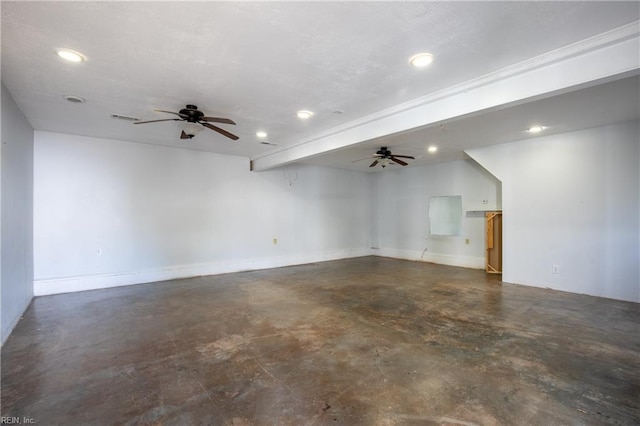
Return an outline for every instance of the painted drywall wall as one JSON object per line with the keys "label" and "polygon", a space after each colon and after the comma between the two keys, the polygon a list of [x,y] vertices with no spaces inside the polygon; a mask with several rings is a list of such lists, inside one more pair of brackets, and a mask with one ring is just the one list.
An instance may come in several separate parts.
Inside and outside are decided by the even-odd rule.
{"label": "painted drywall wall", "polygon": [[1,168],[1,265],[1,283],[0,287],[1,311],[1,339],[4,343],[33,297],[33,143],[34,133],[31,126],[3,84],[1,90]]}
{"label": "painted drywall wall", "polygon": [[[470,153],[484,168],[471,160],[414,168],[391,168],[373,175],[309,166],[292,166],[267,172],[249,173],[246,159],[199,152],[35,131],[35,219],[36,295],[174,278],[271,267],[371,254],[479,268],[484,266],[484,221],[480,210],[504,208],[504,281],[627,300],[640,301],[638,246],[640,227],[638,123],[634,122],[486,148]],[[463,234],[459,237],[428,236],[428,199],[439,195],[463,195]],[[560,274],[551,274],[551,265],[559,265]]]}
{"label": "painted drywall wall", "polygon": [[[374,209],[372,228],[372,242],[376,248],[375,253],[383,256],[426,261],[473,268],[485,268],[485,237],[484,214],[481,210],[501,209],[501,182],[470,159],[421,167],[403,168],[390,166],[382,172],[372,176],[372,192],[374,196]],[[435,236],[429,234],[429,197],[443,196],[458,195],[462,196],[463,209],[462,232],[461,236]]]}
{"label": "painted drywall wall", "polygon": [[257,269],[370,254],[370,226],[371,198],[366,174],[311,166],[292,166],[261,173],[249,172],[248,159],[209,153],[102,139],[35,131],[35,236],[34,243],[36,295],[140,283],[173,278]]}
{"label": "painted drywall wall", "polygon": [[[504,281],[630,301],[640,302],[640,273],[638,269],[640,259],[639,234],[640,218],[639,150],[640,138],[637,121],[493,146],[469,151],[469,155],[502,180],[504,217],[503,228],[503,277]],[[557,265],[558,273],[553,272],[553,265]]]}

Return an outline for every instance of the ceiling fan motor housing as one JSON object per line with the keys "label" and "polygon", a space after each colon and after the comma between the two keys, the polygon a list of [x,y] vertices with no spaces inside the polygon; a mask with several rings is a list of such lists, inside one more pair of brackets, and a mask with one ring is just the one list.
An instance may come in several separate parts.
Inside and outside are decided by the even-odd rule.
{"label": "ceiling fan motor housing", "polygon": [[179,111],[180,116],[189,122],[196,123],[204,116],[204,112],[197,110],[197,106],[188,104],[184,109]]}
{"label": "ceiling fan motor housing", "polygon": [[392,154],[391,153],[387,148],[388,147],[380,147],[382,148],[375,153],[380,156],[382,157],[380,158],[390,158],[388,157]]}

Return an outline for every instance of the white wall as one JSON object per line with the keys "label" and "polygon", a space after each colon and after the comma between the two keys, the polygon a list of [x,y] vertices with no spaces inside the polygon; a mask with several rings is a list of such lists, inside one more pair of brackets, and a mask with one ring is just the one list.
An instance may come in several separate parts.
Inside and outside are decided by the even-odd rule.
{"label": "white wall", "polygon": [[[640,302],[640,264],[639,231],[640,225],[639,140],[638,121],[504,144],[470,151],[467,153],[503,181],[503,225],[504,251],[503,279],[508,282],[555,289],[604,297]],[[552,274],[552,265],[559,265],[560,274]]]}
{"label": "white wall", "polygon": [[1,280],[0,291],[1,307],[0,326],[2,343],[4,343],[33,297],[33,145],[34,131],[2,83],[1,92],[1,141],[1,251]]}
{"label": "white wall", "polygon": [[[297,166],[260,173],[248,172],[247,159],[178,149],[35,131],[35,294],[43,294],[286,265],[371,254],[480,268],[484,267],[484,221],[481,215],[468,214],[469,210],[504,208],[504,281],[640,302],[640,187],[638,122],[633,122],[473,150],[469,154],[488,170],[469,160],[422,167],[388,169],[375,175],[309,166]],[[428,238],[428,197],[443,195],[462,195],[465,214],[461,237],[432,237]],[[552,265],[560,265],[560,274],[551,274]]]}
{"label": "white wall", "polygon": [[[377,249],[375,253],[383,256],[426,261],[473,268],[485,268],[485,240],[484,213],[470,213],[482,209],[499,209],[501,205],[501,182],[470,159],[422,167],[400,168],[389,167],[382,172],[373,175],[372,186],[374,197],[374,222],[372,226],[372,242]],[[461,237],[429,236],[428,208],[430,196],[462,195],[463,207],[463,228]],[[483,199],[487,200],[488,204],[482,204]]]}
{"label": "white wall", "polygon": [[297,166],[260,173],[250,172],[246,158],[118,141],[35,131],[35,291],[37,295],[154,281],[173,278],[272,267],[370,254],[371,198],[366,174],[309,166]]}

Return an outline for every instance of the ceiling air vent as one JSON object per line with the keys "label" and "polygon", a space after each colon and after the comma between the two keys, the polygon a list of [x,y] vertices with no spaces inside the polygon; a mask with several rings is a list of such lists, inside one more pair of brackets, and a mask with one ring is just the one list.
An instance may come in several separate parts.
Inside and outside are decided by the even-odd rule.
{"label": "ceiling air vent", "polygon": [[127,121],[133,122],[134,121],[139,121],[140,119],[140,118],[129,116],[118,114],[111,114],[111,118]]}
{"label": "ceiling air vent", "polygon": [[65,95],[64,98],[68,101],[74,103],[83,103],[87,101],[83,98],[78,96],[70,95]]}

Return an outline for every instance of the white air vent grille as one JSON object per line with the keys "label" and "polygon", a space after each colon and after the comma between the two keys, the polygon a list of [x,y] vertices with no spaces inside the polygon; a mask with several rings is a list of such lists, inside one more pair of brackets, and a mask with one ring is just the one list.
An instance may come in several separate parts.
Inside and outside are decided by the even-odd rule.
{"label": "white air vent grille", "polygon": [[140,118],[129,116],[118,114],[111,114],[111,118],[128,121],[139,121],[140,119]]}

